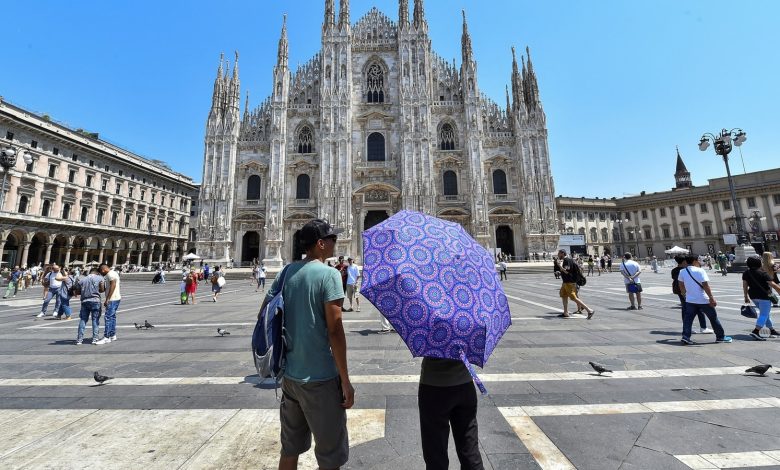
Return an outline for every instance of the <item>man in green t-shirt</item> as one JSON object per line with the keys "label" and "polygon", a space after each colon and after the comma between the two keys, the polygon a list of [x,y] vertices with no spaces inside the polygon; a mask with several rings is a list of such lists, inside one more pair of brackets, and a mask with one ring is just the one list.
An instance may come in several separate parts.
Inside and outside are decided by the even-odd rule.
{"label": "man in green t-shirt", "polygon": [[354,404],[354,390],[350,382],[347,365],[346,341],[342,321],[342,308],[344,296],[340,273],[325,264],[326,259],[333,256],[337,236],[342,230],[334,228],[324,220],[316,219],[306,224],[301,230],[299,236],[301,247],[306,253],[306,258],[290,265],[278,276],[266,295],[263,307],[278,293],[281,275],[284,276],[284,310],[285,338],[287,342],[286,367],[282,383],[283,394],[280,407],[282,447],[279,470],[297,469],[298,456],[311,448],[312,434],[316,442],[315,453],[320,469],[336,469],[347,463],[349,450],[345,411]]}

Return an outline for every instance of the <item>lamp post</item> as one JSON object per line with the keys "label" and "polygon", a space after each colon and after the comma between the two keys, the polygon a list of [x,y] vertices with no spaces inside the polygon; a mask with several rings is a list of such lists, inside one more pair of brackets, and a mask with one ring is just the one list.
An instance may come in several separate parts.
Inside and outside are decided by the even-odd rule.
{"label": "lamp post", "polygon": [[699,150],[706,151],[710,144],[714,144],[714,149],[716,154],[722,157],[726,168],[729,187],[734,214],[738,233],[737,246],[734,251],[735,258],[730,270],[738,272],[747,270],[745,262],[748,256],[755,255],[755,249],[747,243],[747,233],[744,224],[744,218],[741,213],[741,209],[738,203],[734,186],[733,178],[730,171],[728,157],[734,146],[741,146],[746,140],[746,133],[741,129],[735,128],[731,130],[722,129],[718,135],[707,133],[703,134],[699,143]]}
{"label": "lamp post", "polygon": [[635,251],[634,255],[637,259],[638,258],[640,257],[639,248],[639,244],[641,236],[640,230],[640,226],[635,226],[634,229],[635,247]]}
{"label": "lamp post", "polygon": [[[9,146],[0,150],[0,166],[2,166],[4,170],[3,175],[2,187],[0,187],[0,210],[3,210],[3,206],[5,198],[5,193],[8,173],[10,169],[16,165],[18,152],[14,147]],[[31,155],[27,152],[23,152],[22,157],[25,163],[29,165],[33,160]]]}

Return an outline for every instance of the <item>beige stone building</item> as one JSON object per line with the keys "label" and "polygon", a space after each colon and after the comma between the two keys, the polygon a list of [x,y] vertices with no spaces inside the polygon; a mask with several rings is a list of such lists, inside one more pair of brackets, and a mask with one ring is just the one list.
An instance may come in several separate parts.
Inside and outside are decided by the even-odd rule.
{"label": "beige stone building", "polygon": [[[170,170],[163,162],[149,160],[100,139],[97,134],[72,129],[54,122],[47,115],[38,115],[4,101],[0,97],[0,151],[12,150],[18,161],[7,171],[0,216],[0,254],[4,266],[31,265],[53,261],[64,265],[102,260],[112,265],[123,264],[147,265],[168,261],[176,261],[195,244],[188,241],[192,200],[197,200],[197,188],[191,178]],[[33,159],[28,165],[25,161],[25,153]]]}
{"label": "beige stone building", "polygon": [[[732,251],[734,244],[724,242],[724,235],[736,234],[738,221],[734,218],[727,177],[711,179],[703,186],[693,186],[688,172],[678,152],[675,188],[668,191],[648,193],[623,198],[595,199],[558,196],[557,201],[560,234],[585,234],[587,253],[594,254],[632,252],[643,258],[650,256],[665,257],[664,251],[676,245],[700,254]],[[764,249],[777,251],[780,232],[780,168],[763,171],[734,175],[734,183],[746,230],[757,253]]]}

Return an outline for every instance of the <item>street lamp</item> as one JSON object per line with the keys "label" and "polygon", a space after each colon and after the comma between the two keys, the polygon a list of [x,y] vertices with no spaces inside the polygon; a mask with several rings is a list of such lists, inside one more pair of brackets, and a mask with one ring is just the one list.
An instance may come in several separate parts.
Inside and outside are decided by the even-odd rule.
{"label": "street lamp", "polygon": [[712,142],[716,154],[722,157],[726,168],[732,204],[736,221],[738,235],[737,246],[735,250],[735,259],[732,265],[732,271],[742,271],[746,270],[746,266],[745,262],[747,257],[756,253],[751,245],[747,244],[747,237],[744,222],[740,207],[737,201],[733,180],[728,161],[728,156],[734,146],[741,146],[746,140],[746,133],[741,129],[735,128],[731,130],[722,129],[717,136],[711,133],[706,133],[702,135],[699,144],[699,149],[705,152]]}
{"label": "street lamp", "polygon": [[[8,171],[16,165],[18,151],[13,147],[6,147],[0,151],[0,166],[4,168],[2,187],[0,187],[0,210],[2,210],[4,202]],[[33,160],[32,156],[27,152],[25,151],[21,154],[25,164],[29,165]]]}
{"label": "street lamp", "polygon": [[640,227],[635,225],[634,230],[635,244],[636,250],[634,255],[637,259],[638,258],[640,257],[639,248],[639,244],[641,237]]}

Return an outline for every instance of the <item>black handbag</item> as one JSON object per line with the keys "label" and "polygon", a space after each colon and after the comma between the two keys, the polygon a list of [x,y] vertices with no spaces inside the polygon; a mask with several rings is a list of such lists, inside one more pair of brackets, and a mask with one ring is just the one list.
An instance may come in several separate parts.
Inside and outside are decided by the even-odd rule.
{"label": "black handbag", "polygon": [[741,307],[740,312],[741,315],[747,318],[756,319],[758,316],[755,306],[751,304],[746,304]]}

